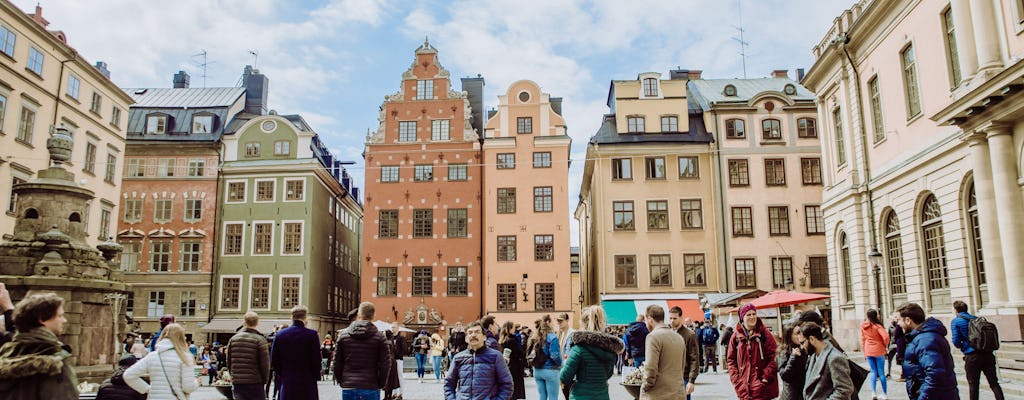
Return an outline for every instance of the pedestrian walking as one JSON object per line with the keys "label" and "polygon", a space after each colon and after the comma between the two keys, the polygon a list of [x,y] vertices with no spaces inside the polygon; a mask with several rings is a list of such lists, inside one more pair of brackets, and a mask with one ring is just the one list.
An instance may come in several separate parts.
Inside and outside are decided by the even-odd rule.
{"label": "pedestrian walking", "polygon": [[677,306],[673,306],[669,311],[669,324],[683,339],[686,349],[686,354],[684,366],[684,379],[683,383],[687,398],[690,398],[695,387],[695,382],[700,370],[699,358],[700,358],[697,335],[686,325],[683,317],[681,308]]}
{"label": "pedestrian walking", "polygon": [[534,329],[527,337],[527,343],[525,349],[527,355],[526,376],[533,377],[533,367],[532,362],[536,357],[536,345],[544,342],[537,340],[536,332],[541,330],[540,326],[543,324],[542,318],[539,318],[534,321]]}
{"label": "pedestrian walking", "polygon": [[364,302],[359,305],[356,320],[339,334],[334,359],[335,380],[341,387],[342,400],[376,400],[380,398],[380,390],[386,387],[393,368],[393,359],[385,335],[379,331],[373,321],[375,314],[375,306],[369,302]]}
{"label": "pedestrian walking", "polygon": [[256,312],[250,311],[243,316],[243,327],[228,341],[227,364],[232,380],[232,386],[233,398],[237,400],[266,400],[266,395],[264,388],[270,380],[270,363],[269,344],[266,339],[256,328],[259,322],[259,317]]}
{"label": "pedestrian walking", "polygon": [[821,314],[812,310],[800,312],[798,319],[799,323],[801,324],[809,322],[813,322],[822,327],[825,339],[829,341],[835,349],[845,353],[844,349],[839,344],[831,334],[827,327],[828,327]]}
{"label": "pedestrian walking", "polygon": [[175,316],[170,314],[166,314],[160,318],[159,322],[160,324],[160,328],[151,338],[148,345],[148,349],[150,352],[155,351],[155,347],[159,340],[163,330],[168,324],[175,322]]}
{"label": "pedestrian walking", "polygon": [[[885,364],[885,357],[890,337],[888,332],[880,320],[877,310],[871,309],[866,312],[866,319],[861,326],[861,332],[862,350],[868,362],[871,372],[868,377],[871,382],[872,398],[887,400],[887,379],[883,372]],[[882,394],[878,395],[876,389],[876,383],[881,382]]]}
{"label": "pedestrian walking", "polygon": [[321,373],[320,380],[324,380],[330,373],[335,347],[335,343],[330,334],[327,334],[320,346],[321,368]]}
{"label": "pedestrian walking", "polygon": [[129,354],[125,354],[118,362],[118,366],[115,369],[111,377],[102,382],[97,392],[96,400],[147,400],[147,395],[136,391],[125,383],[123,375],[125,371],[139,361],[135,357]]}
{"label": "pedestrian walking", "polygon": [[444,392],[445,400],[509,400],[513,390],[512,378],[507,366],[502,359],[502,353],[486,346],[486,338],[482,324],[478,321],[468,324],[465,331],[469,349],[456,354],[446,377]]}
{"label": "pedestrian walking", "polygon": [[449,338],[448,347],[449,357],[454,359],[454,355],[466,349],[467,347],[465,330],[462,323],[458,322],[452,329]]}
{"label": "pedestrian walking", "polygon": [[[170,323],[163,328],[160,338],[152,352],[126,370],[123,376],[125,382],[136,391],[147,395],[148,400],[183,400],[188,398],[191,393],[198,389],[199,385],[193,373],[194,360],[188,350],[183,327],[176,323]],[[148,376],[148,383],[142,378]]]}
{"label": "pedestrian walking", "polygon": [[[271,383],[268,383],[265,388],[265,392],[267,395],[268,399],[277,399],[280,388],[280,373],[274,367],[274,365],[272,361],[271,366],[272,383],[274,388],[273,394],[270,393]],[[283,325],[276,325],[274,331],[267,335],[267,339],[271,350],[271,358],[273,361],[273,351],[276,335],[287,326]]]}
{"label": "pedestrian walking", "polygon": [[430,353],[432,368],[435,375],[435,380],[440,382],[444,371],[443,370],[441,361],[444,353],[445,343],[439,332],[434,332],[430,337]]}
{"label": "pedestrian walking", "polygon": [[727,351],[727,362],[730,379],[740,400],[751,400],[772,399],[778,396],[777,364],[775,360],[777,348],[777,343],[774,338],[757,315],[755,306],[751,304],[746,304],[739,309],[740,322],[734,329]]}
{"label": "pedestrian walking", "polygon": [[802,400],[807,368],[807,353],[800,344],[805,340],[801,334],[798,322],[794,321],[784,325],[779,350],[776,359],[781,383],[780,387],[779,400]]}
{"label": "pedestrian walking", "polygon": [[549,315],[543,315],[535,335],[531,364],[534,368],[533,373],[540,400],[558,400],[559,387],[560,383],[558,377],[563,360],[560,353],[560,348],[556,331],[557,327]]}
{"label": "pedestrian walking", "polygon": [[850,374],[849,360],[844,353],[834,348],[831,343],[824,338],[824,329],[816,323],[808,322],[800,326],[800,334],[805,338],[809,357],[803,393],[806,400],[850,399],[855,393],[853,383]]}
{"label": "pedestrian walking", "polygon": [[886,377],[891,377],[891,371],[894,363],[898,366],[899,376],[900,377],[893,379],[898,382],[905,382],[902,366],[906,346],[907,342],[905,333],[898,323],[899,317],[899,313],[893,313],[892,315],[889,329],[890,339],[887,356],[888,362]]}
{"label": "pedestrian walking", "polygon": [[679,383],[684,381],[684,374],[683,370],[686,358],[686,346],[681,336],[665,323],[665,310],[659,305],[649,305],[646,310],[645,320],[649,333],[646,337],[645,344],[645,360],[642,367],[644,372],[640,396],[640,400],[680,399],[684,397],[684,387]]}
{"label": "pedestrian walking", "polygon": [[59,336],[63,333],[66,320],[63,307],[64,299],[52,293],[30,295],[17,303],[12,314],[17,333],[0,348],[0,359],[5,360],[0,365],[0,398],[16,400],[69,400],[78,398],[77,377],[73,368],[70,364],[71,348],[59,340]]}
{"label": "pedestrian walking", "polygon": [[717,343],[720,337],[720,333],[709,321],[705,321],[703,325],[698,332],[698,336],[703,347],[703,353],[705,362],[701,372],[706,372],[710,369],[717,373],[717,368],[718,364],[717,359]]}
{"label": "pedestrian walking", "polygon": [[559,375],[559,379],[563,387],[569,389],[568,400],[609,400],[608,379],[612,376],[618,354],[623,351],[624,346],[619,338],[604,332],[607,325],[607,318],[602,308],[596,305],[588,307],[581,312],[581,330],[574,332],[570,339],[569,353]]}
{"label": "pedestrian walking", "polygon": [[939,320],[926,316],[922,308],[917,303],[905,303],[896,309],[900,316],[899,324],[907,334],[908,343],[904,355],[903,368],[906,380],[907,394],[911,400],[959,400],[959,396],[951,351],[949,343],[946,339],[947,330]]}
{"label": "pedestrian walking", "polygon": [[643,319],[647,318],[643,315],[639,315],[637,320],[629,324],[623,337],[624,342],[627,355],[628,355],[627,364],[634,367],[638,367],[645,362],[645,345],[646,337],[649,331]]}
{"label": "pedestrian walking", "polygon": [[727,351],[730,339],[734,332],[733,327],[722,324],[719,328],[721,333],[721,338],[719,344],[722,348],[721,356],[721,360],[720,362],[722,366],[724,371],[727,371]]}
{"label": "pedestrian walking", "polygon": [[421,330],[414,339],[412,345],[416,362],[416,374],[420,384],[422,383],[425,375],[425,365],[430,349],[430,339],[425,330]]}
{"label": "pedestrian walking", "polygon": [[[977,318],[969,313],[967,304],[960,300],[956,300],[953,305],[957,315],[951,322],[952,342],[964,355],[966,378],[969,385],[969,392],[970,400],[978,400],[980,390],[980,375],[984,373],[996,400],[1004,400],[1004,394],[998,380],[996,369],[997,362],[994,353],[991,349],[977,348],[971,341],[971,324],[978,322]],[[983,333],[976,324],[975,329],[976,335]],[[999,341],[996,335],[995,342]]]}
{"label": "pedestrian walking", "polygon": [[486,346],[499,352],[501,351],[498,344],[498,335],[500,326],[496,322],[494,316],[488,315],[480,319],[486,338]]}
{"label": "pedestrian walking", "polygon": [[396,322],[392,324],[390,334],[388,338],[391,345],[392,363],[392,372],[389,376],[389,384],[385,389],[385,399],[402,400],[402,385],[403,359],[407,350],[406,340],[401,333],[401,325]]}
{"label": "pedestrian walking", "polygon": [[575,331],[571,326],[571,321],[568,313],[563,312],[556,317],[556,321],[558,326],[559,346],[560,354],[562,355],[563,361],[567,358],[570,344],[570,339]]}
{"label": "pedestrian walking", "polygon": [[202,366],[201,375],[204,375],[208,377],[208,385],[212,385],[216,376],[216,365],[215,354],[212,349],[206,348],[203,352],[201,356],[200,362]]}
{"label": "pedestrian walking", "polygon": [[318,399],[317,383],[320,373],[320,343],[319,336],[316,331],[306,328],[308,309],[302,305],[292,308],[291,315],[293,322],[291,326],[280,331],[276,334],[271,351],[271,366],[278,374],[280,379],[274,384],[279,386],[277,397],[280,400],[303,400]]}
{"label": "pedestrian walking", "polygon": [[510,399],[525,399],[525,377],[526,359],[525,352],[514,334],[514,323],[508,320],[502,325],[502,329],[499,335],[499,345],[506,362],[512,378],[513,384],[513,391]]}

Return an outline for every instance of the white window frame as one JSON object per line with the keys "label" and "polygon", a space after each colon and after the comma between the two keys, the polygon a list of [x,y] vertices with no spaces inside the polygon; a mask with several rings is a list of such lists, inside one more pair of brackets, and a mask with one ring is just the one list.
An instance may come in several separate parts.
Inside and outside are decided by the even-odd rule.
{"label": "white window frame", "polygon": [[[248,198],[248,180],[244,179],[235,179],[233,180],[227,180],[225,183],[225,193],[224,202],[231,204],[243,204],[247,202]],[[229,196],[230,190],[230,185],[233,183],[242,183],[243,187],[242,194],[243,192],[243,197],[241,201],[232,201]]]}
{"label": "white window frame", "polygon": [[[200,177],[205,176],[206,164],[206,158],[192,158],[187,161],[186,168],[186,176],[193,177]],[[197,174],[193,175],[192,172],[195,168]]]}
{"label": "white window frame", "polygon": [[[386,165],[381,167],[381,171],[380,180],[381,183],[396,183],[400,181],[400,167],[396,165]],[[393,175],[390,173],[393,172]],[[393,176],[393,179],[390,178]]]}
{"label": "white window frame", "polygon": [[284,288],[283,281],[286,278],[299,278],[299,283],[298,290],[299,288],[298,301],[298,305],[302,305],[303,289],[303,275],[299,274],[280,274],[279,277],[279,281],[278,290],[279,290],[277,303],[279,311],[289,311],[292,307],[284,308],[283,303],[284,298],[283,291]]}
{"label": "white window frame", "polygon": [[[160,114],[156,115],[147,115],[146,119],[145,130],[145,134],[162,135],[167,133],[168,123],[168,117],[165,115]],[[162,129],[155,129],[161,125],[159,122],[161,119],[163,121],[162,125]],[[151,126],[151,124],[155,124],[155,126]]]}
{"label": "white window frame", "polygon": [[[178,264],[179,268],[177,272],[182,273],[202,272],[203,256],[203,249],[204,241],[190,238],[191,239],[178,240],[179,248],[179,260]],[[185,255],[184,246],[187,244],[199,244],[198,254],[199,258],[198,264],[194,270],[189,270],[185,269]]]}
{"label": "white window frame", "polygon": [[[165,223],[169,222],[173,220],[173,206],[174,200],[171,198],[155,198],[153,204],[153,221],[157,223]],[[165,204],[161,202],[169,202],[169,206],[167,208],[167,218],[159,218],[162,210],[159,204]]]}
{"label": "white window frame", "polygon": [[416,100],[430,100],[434,99],[434,84],[433,79],[423,79],[417,80],[416,89]]}
{"label": "white window frame", "polygon": [[[280,220],[280,228],[282,231],[280,245],[280,256],[303,256],[304,254],[305,234],[307,233],[305,227],[305,220]],[[297,253],[288,253],[285,251],[286,237],[286,225],[290,223],[296,223],[300,224],[301,228],[300,242],[298,247],[300,251]]]}
{"label": "white window frame", "polygon": [[[277,178],[265,178],[263,179],[255,179],[253,187],[253,203],[272,203],[277,201],[276,193],[276,188]],[[271,195],[270,200],[259,200],[258,192],[259,190],[259,184],[262,182],[271,182],[273,187]]]}
{"label": "white window frame", "polygon": [[431,121],[431,141],[451,141],[450,128],[450,119],[436,119]]}
{"label": "white window frame", "polygon": [[[229,275],[222,275],[219,283],[217,303],[218,309],[223,310],[240,311],[242,308],[242,294],[244,291],[244,276],[239,274],[233,274]],[[227,279],[234,279],[238,279],[239,283],[238,308],[223,308],[224,300],[224,281]]]}
{"label": "white window frame", "polygon": [[[214,116],[209,114],[202,114],[198,115],[193,115],[190,129],[190,133],[212,133],[214,128]],[[207,132],[196,132],[197,123],[198,123],[200,119],[207,119],[209,123],[205,125],[209,128]]]}
{"label": "white window frame", "polygon": [[[269,311],[273,309],[273,280],[274,276],[271,274],[258,274],[249,276],[249,297],[247,307],[250,310],[254,310]],[[267,299],[267,308],[257,308],[253,306],[253,291],[255,287],[253,281],[257,278],[268,278]]]}
{"label": "white window frame", "polygon": [[274,142],[274,156],[288,156],[291,154],[290,150],[291,140],[279,140]]}
{"label": "white window frame", "polygon": [[78,101],[80,93],[81,79],[73,73],[69,73],[68,78],[68,82],[66,88],[66,95]]}
{"label": "white window frame", "polygon": [[13,58],[17,40],[17,35],[14,30],[5,25],[0,24],[0,52],[8,56]]}
{"label": "white window frame", "polygon": [[[203,216],[203,209],[202,209],[204,198],[185,198],[183,202],[183,221],[190,222],[201,221]],[[191,216],[189,204],[196,201],[200,202],[198,209],[200,214],[199,218],[194,218]]]}
{"label": "white window frame", "polygon": [[[307,180],[305,177],[297,177],[295,178],[285,178],[283,182],[282,202],[286,202],[298,203],[306,201],[305,195],[308,184],[306,186]],[[288,182],[301,181],[302,183],[302,191],[301,195],[299,199],[289,200],[287,192],[288,188]]]}
{"label": "white window frame", "polygon": [[[41,77],[43,74],[43,70],[45,63],[45,53],[38,49],[34,45],[29,47],[28,56],[26,63],[26,68]],[[37,60],[34,60],[35,56],[38,56],[38,70],[35,68]]]}
{"label": "white window frame", "polygon": [[[222,238],[220,244],[221,249],[220,254],[225,257],[237,257],[244,256],[245,254],[246,228],[245,230],[246,221],[240,220],[233,221],[223,221],[222,225],[221,234]],[[241,233],[242,235],[240,243],[242,244],[238,254],[232,254],[226,253],[226,236],[227,232],[226,227],[229,225],[234,225],[238,224],[242,225]]]}
{"label": "white window frame", "polygon": [[177,166],[176,158],[161,158],[158,160],[157,177],[175,177],[175,170]]}
{"label": "white window frame", "polygon": [[[23,98],[21,104],[22,106],[18,115],[18,127],[16,131],[16,140],[29,144],[32,144],[34,140],[34,131],[38,128],[37,119],[38,121],[39,106],[34,103]],[[24,117],[26,110],[31,113],[31,124],[25,124],[25,119]],[[32,125],[30,126],[26,128],[26,125]]]}
{"label": "white window frame", "polygon": [[[273,251],[275,239],[275,221],[271,220],[255,220],[251,222],[251,229],[252,233],[250,239],[250,255],[254,257],[266,257],[275,255]],[[264,254],[256,253],[256,229],[259,224],[270,224],[270,242],[269,253]]]}

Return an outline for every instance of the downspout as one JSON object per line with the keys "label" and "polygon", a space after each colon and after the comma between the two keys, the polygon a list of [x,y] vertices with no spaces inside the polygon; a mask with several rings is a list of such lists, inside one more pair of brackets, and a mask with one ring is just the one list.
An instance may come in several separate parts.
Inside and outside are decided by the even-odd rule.
{"label": "downspout", "polygon": [[478,137],[479,147],[478,152],[480,162],[478,163],[480,172],[479,187],[478,191],[480,202],[480,228],[479,240],[480,244],[479,249],[479,267],[481,271],[480,278],[481,292],[478,315],[481,319],[485,315],[486,307],[486,295],[487,285],[486,272],[484,267],[485,261],[485,254],[484,250],[486,242],[485,238],[486,214],[485,206],[487,197],[484,191],[486,189],[485,182],[485,169],[486,161],[484,153],[485,132],[479,132]]}
{"label": "downspout", "polygon": [[[220,236],[222,221],[221,205],[219,200],[215,206],[215,222],[213,242],[213,268],[210,275],[210,289],[208,319],[207,323],[211,323],[215,315],[219,298],[217,289],[219,280],[217,278],[221,268],[219,254]],[[221,199],[220,192],[223,164],[223,143],[222,139],[218,139],[217,143],[218,155],[218,160],[215,199]],[[209,335],[214,335],[217,333],[212,333]]]}
{"label": "downspout", "polygon": [[62,102],[61,97],[61,89],[63,85],[63,73],[67,62],[73,61],[77,59],[77,52],[72,52],[71,58],[61,61],[60,65],[60,69],[58,77],[58,84],[54,96],[55,101],[56,99],[51,125],[51,130],[56,128],[58,115],[59,107]]}

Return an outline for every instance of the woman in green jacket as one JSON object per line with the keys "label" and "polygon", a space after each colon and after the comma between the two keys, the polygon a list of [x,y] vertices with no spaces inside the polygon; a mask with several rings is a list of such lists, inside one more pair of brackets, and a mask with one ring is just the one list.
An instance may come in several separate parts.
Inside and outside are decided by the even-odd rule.
{"label": "woman in green jacket", "polygon": [[609,400],[607,380],[612,376],[618,355],[625,347],[619,338],[604,332],[607,320],[602,307],[594,305],[587,308],[582,313],[581,320],[582,330],[576,332],[571,338],[568,356],[559,375],[559,379],[564,388],[571,385],[570,400]]}

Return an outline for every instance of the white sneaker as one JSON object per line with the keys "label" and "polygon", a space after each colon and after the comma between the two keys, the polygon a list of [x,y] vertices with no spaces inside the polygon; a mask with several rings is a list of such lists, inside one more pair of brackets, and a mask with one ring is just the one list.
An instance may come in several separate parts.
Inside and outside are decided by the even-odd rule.
{"label": "white sneaker", "polygon": [[423,383],[423,378],[421,377],[418,379],[419,383]]}

